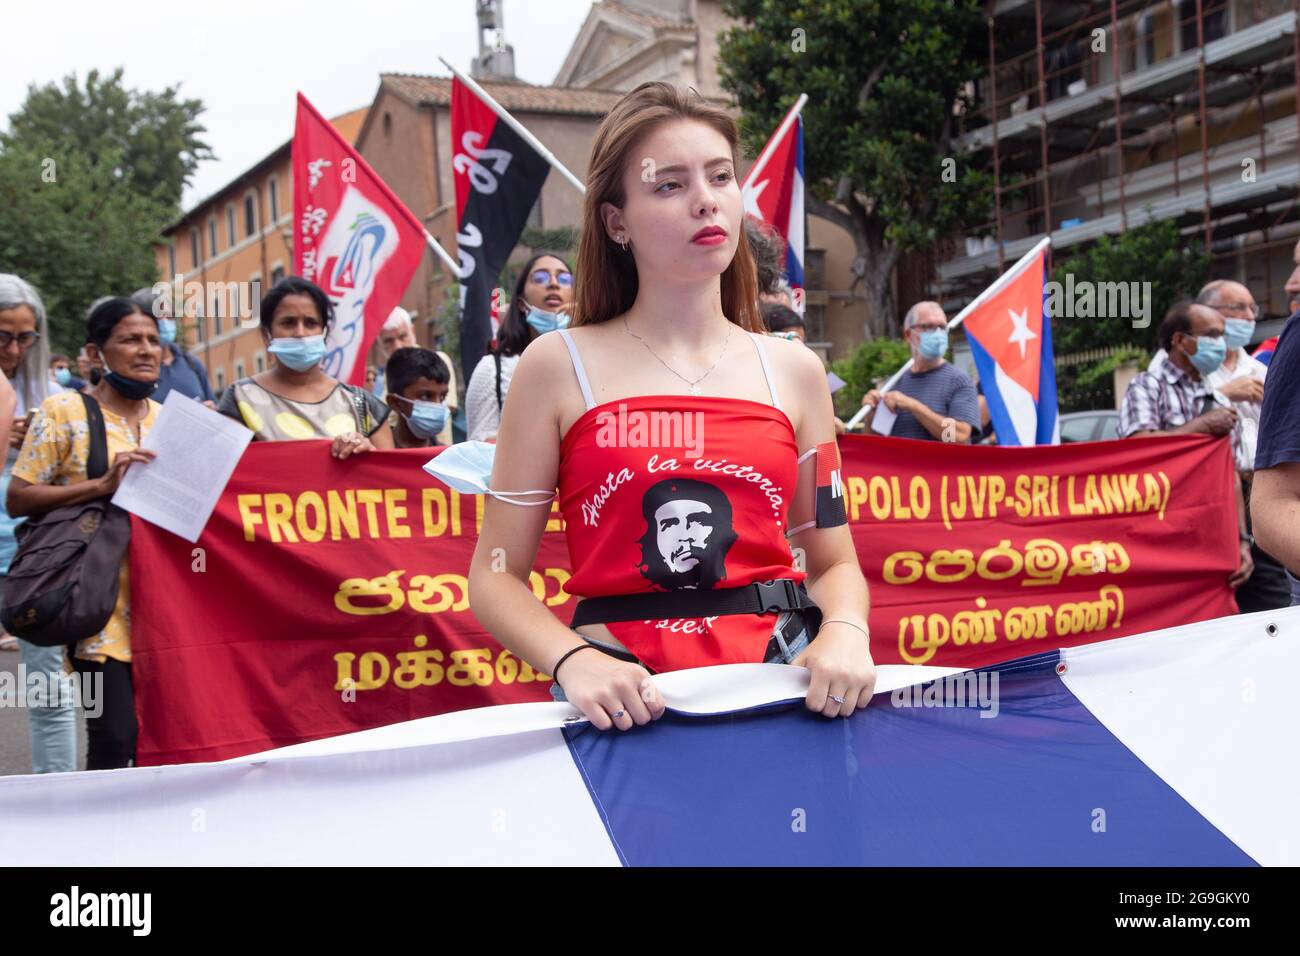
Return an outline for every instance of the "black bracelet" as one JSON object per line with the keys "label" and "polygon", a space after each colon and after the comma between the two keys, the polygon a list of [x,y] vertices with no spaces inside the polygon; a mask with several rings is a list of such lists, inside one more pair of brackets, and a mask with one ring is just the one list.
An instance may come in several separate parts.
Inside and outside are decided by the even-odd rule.
{"label": "black bracelet", "polygon": [[584,649],[590,648],[597,649],[595,644],[585,643],[571,649],[561,656],[552,669],[551,677],[558,685],[558,671],[561,665],[572,655]]}

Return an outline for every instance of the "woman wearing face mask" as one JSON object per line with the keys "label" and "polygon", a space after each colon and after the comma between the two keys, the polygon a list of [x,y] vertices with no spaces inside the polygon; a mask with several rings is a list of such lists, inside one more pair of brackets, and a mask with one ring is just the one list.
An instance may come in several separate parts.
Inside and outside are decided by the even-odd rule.
{"label": "woman wearing face mask", "polygon": [[[150,398],[158,379],[161,349],[156,321],[127,298],[111,298],[96,305],[88,320],[87,349],[91,358],[105,370],[101,381],[89,392],[102,410],[110,464],[102,478],[88,479],[85,472],[91,446],[83,397],[70,391],[47,398],[34,416],[14,468],[6,505],[11,515],[25,516],[113,495],[129,467],[151,461],[155,453],[140,448],[162,407]],[[87,715],[88,769],[107,769],[129,766],[135,757],[136,731],[131,667],[130,594],[126,560],[119,569],[119,596],[113,615],[102,632],[77,643],[73,664],[79,672],[102,679],[103,707],[99,717]]]}
{"label": "woman wearing face mask", "polygon": [[[438,455],[467,469],[476,462],[457,449],[495,448],[482,526],[469,575],[470,606],[480,623],[513,653],[556,680],[551,693],[573,702],[596,728],[626,730],[662,716],[665,706],[652,672],[743,662],[789,663],[810,669],[806,707],[827,717],[847,717],[869,704],[876,679],[867,630],[867,590],[840,498],[832,493],[840,470],[831,399],[820,357],[802,344],[767,336],[760,317],[755,267],[743,235],[743,203],[737,177],[738,133],[730,114],[675,86],[645,82],[622,98],[602,121],[591,148],[578,263],[584,281],[575,298],[572,327],[539,337],[517,363],[496,446],[457,445]],[[532,559],[547,523],[552,497],[561,506],[573,574],[564,589],[580,597],[569,629],[541,604],[528,583]],[[500,570],[500,553],[525,557]],[[790,543],[804,552],[797,567]],[[663,427],[674,414],[682,427]]]}
{"label": "woman wearing face mask", "polygon": [[154,315],[158,323],[160,339],[163,346],[162,362],[158,388],[152,397],[161,404],[168,394],[174,390],[198,401],[211,404],[215,399],[209,383],[207,371],[200,360],[185,349],[178,339],[178,324],[173,314],[169,285],[167,291],[159,294],[149,287],[139,290],[132,295],[132,300],[142,311]]}
{"label": "woman wearing face mask", "polygon": [[320,368],[327,351],[325,342],[333,317],[333,305],[322,289],[299,276],[281,279],[262,299],[260,317],[262,333],[268,352],[275,360],[266,371],[233,383],[223,394],[217,410],[254,431],[256,441],[332,439],[331,454],[340,459],[372,450],[394,448],[390,430],[383,427],[390,409],[364,388],[339,382]]}
{"label": "woman wearing face mask", "polygon": [[469,440],[494,440],[499,426],[501,411],[516,366],[524,350],[541,334],[568,326],[574,295],[573,275],[569,265],[558,255],[542,252],[534,255],[520,272],[511,306],[498,331],[496,350],[482,357],[470,378],[466,393],[467,436]]}

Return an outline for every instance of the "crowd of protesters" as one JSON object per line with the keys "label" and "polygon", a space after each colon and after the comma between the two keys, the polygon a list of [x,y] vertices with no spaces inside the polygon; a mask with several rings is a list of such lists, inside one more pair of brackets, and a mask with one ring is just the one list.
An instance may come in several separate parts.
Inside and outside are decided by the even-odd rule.
{"label": "crowd of protesters", "polygon": [[[188,351],[169,303],[147,290],[93,302],[85,321],[85,343],[76,357],[50,352],[49,322],[38,290],[18,276],[0,274],[0,432],[7,431],[5,467],[0,482],[0,596],[18,544],[14,529],[24,517],[112,494],[129,468],[153,459],[142,447],[169,391],[178,391],[245,425],[257,441],[328,440],[335,459],[385,449],[452,445],[458,404],[456,368],[449,354],[419,346],[409,314],[398,308],[383,327],[364,389],[333,378],[321,368],[334,311],[326,292],[303,278],[279,280],[261,301],[260,330],[271,365],[214,395],[204,365]],[[1119,408],[1121,439],[1165,433],[1201,433],[1229,440],[1237,477],[1233,501],[1240,537],[1240,563],[1230,580],[1242,612],[1300,604],[1300,583],[1287,569],[1300,569],[1300,332],[1294,314],[1281,336],[1261,344],[1261,361],[1247,352],[1260,310],[1248,287],[1219,280],[1169,310],[1158,330],[1160,350],[1128,387]],[[883,405],[897,416],[890,434],[905,439],[967,443],[991,440],[988,413],[975,383],[948,360],[948,317],[936,302],[917,302],[906,313],[902,330],[914,363],[891,390],[870,389],[861,399],[874,413]],[[512,376],[522,354],[539,336],[567,326],[575,295],[573,270],[558,253],[540,252],[524,263],[489,350],[471,373],[463,395],[467,439],[495,441]],[[130,585],[123,561],[117,606],[103,631],[66,648],[41,648],[0,631],[0,650],[18,650],[28,673],[102,675],[103,712],[87,720],[88,770],[132,765],[136,738],[131,662]],[[746,219],[746,231],[756,267],[762,318],[768,334],[807,342],[807,328],[790,288],[781,280],[781,239]],[[76,770],[75,706],[69,693],[27,710],[33,773]],[[104,476],[87,477],[90,441],[84,395],[93,398],[103,416],[110,465]],[[1293,313],[1300,311],[1300,243],[1288,287]]]}

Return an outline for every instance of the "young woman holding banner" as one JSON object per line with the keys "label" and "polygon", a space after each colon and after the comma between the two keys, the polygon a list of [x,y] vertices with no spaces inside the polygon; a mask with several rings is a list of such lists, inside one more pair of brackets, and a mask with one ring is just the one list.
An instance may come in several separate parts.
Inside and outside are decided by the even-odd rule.
{"label": "young woman holding banner", "polygon": [[[733,662],[793,663],[811,670],[806,707],[828,717],[848,716],[869,703],[876,678],[867,635],[868,592],[844,517],[832,406],[820,360],[801,344],[763,336],[754,264],[742,237],[743,203],[736,178],[737,132],[724,111],[666,83],[645,83],[625,96],[604,120],[593,143],[583,215],[577,294],[571,327],[533,342],[516,369],[502,417],[483,524],[470,572],[471,609],[500,643],[557,680],[556,696],[566,696],[600,729],[647,723],[665,711],[652,672]],[[568,629],[536,598],[527,581],[549,513],[549,489],[557,487],[574,573],[565,590],[584,596]],[[804,562],[795,562],[790,544],[802,549]]]}

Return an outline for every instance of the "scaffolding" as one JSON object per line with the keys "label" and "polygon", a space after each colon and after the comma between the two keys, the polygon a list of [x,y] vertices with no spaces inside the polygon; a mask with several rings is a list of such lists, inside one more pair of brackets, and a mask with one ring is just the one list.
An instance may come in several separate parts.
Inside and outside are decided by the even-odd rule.
{"label": "scaffolding", "polygon": [[990,0],[988,22],[988,71],[973,90],[976,107],[962,117],[960,141],[992,174],[994,216],[960,241],[940,244],[934,252],[936,284],[946,307],[963,305],[1044,234],[1051,233],[1057,255],[1148,221],[1172,219],[1188,239],[1200,238],[1211,257],[1211,274],[1249,282],[1266,314],[1286,314],[1278,271],[1300,231],[1300,0],[1089,0]]}

